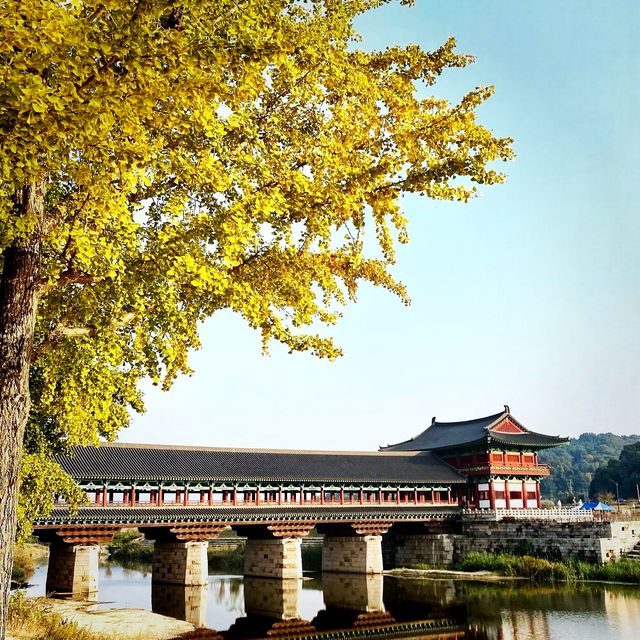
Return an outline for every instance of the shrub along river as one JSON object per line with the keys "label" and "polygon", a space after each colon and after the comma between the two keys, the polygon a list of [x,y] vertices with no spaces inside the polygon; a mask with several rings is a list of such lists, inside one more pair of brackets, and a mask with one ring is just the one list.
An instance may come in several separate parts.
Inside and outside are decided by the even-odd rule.
{"label": "shrub along river", "polygon": [[[539,585],[513,580],[488,583],[444,579],[440,580],[339,574],[306,574],[303,581],[278,581],[217,574],[210,575],[208,586],[189,588],[152,584],[150,568],[129,568],[110,563],[100,568],[98,609],[119,608],[142,608],[217,630],[220,635],[211,637],[234,639],[286,637],[305,638],[415,638],[509,640],[637,640],[640,627],[640,588],[609,584]],[[27,595],[44,595],[47,565],[41,565],[31,579]]]}

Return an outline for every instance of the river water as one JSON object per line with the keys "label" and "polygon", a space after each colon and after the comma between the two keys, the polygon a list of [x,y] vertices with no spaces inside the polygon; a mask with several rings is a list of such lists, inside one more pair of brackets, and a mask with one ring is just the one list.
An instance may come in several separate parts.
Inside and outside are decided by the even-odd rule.
{"label": "river water", "polygon": [[[640,589],[621,585],[535,586],[522,581],[493,583],[337,574],[308,574],[303,581],[279,581],[228,575],[210,575],[208,586],[189,588],[152,584],[150,571],[111,565],[100,567],[98,608],[143,608],[216,630],[219,635],[206,636],[231,640],[255,638],[428,638],[442,640],[640,640]],[[27,591],[29,595],[44,595],[46,569],[45,565],[38,568]]]}

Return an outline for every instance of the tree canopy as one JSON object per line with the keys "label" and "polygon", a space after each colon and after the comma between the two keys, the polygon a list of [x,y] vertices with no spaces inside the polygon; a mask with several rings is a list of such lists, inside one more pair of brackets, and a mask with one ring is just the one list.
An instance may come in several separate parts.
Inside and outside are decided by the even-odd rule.
{"label": "tree canopy", "polygon": [[[407,242],[407,222],[399,206],[402,193],[421,193],[431,198],[467,201],[479,185],[503,181],[492,162],[512,157],[511,140],[496,136],[476,120],[476,108],[492,94],[492,88],[475,88],[453,105],[428,90],[445,69],[468,65],[473,58],[456,52],[453,38],[431,53],[412,45],[371,52],[358,47],[352,20],[361,13],[384,3],[380,0],[182,0],[6,0],[0,15],[3,38],[0,44],[0,250],[6,273],[8,251],[28,245],[37,259],[37,314],[29,365],[30,416],[24,440],[23,481],[40,492],[73,491],[50,459],[51,452],[112,437],[129,421],[129,410],[143,410],[138,381],[147,376],[167,389],[178,374],[189,372],[188,351],[199,346],[198,323],[220,309],[231,309],[262,334],[265,347],[274,339],[291,349],[334,359],[341,350],[316,327],[336,322],[341,304],[355,299],[360,282],[383,286],[407,302],[405,288],[391,276],[395,244]],[[26,520],[43,505],[24,492],[23,514]],[[23,193],[42,195],[42,207],[28,207]]]}
{"label": "tree canopy", "polygon": [[[540,461],[550,465],[551,476],[543,479],[541,484],[543,497],[551,499],[555,501],[560,498],[565,501],[570,500],[574,497],[587,500],[589,496],[596,496],[590,486],[597,470],[612,459],[617,459],[624,447],[640,440],[639,435],[622,436],[611,433],[584,433],[561,447],[541,451],[539,455]],[[614,486],[610,484],[608,491]]]}
{"label": "tree canopy", "polygon": [[638,500],[638,489],[640,485],[640,441],[623,447],[617,459],[610,459],[607,463],[596,470],[590,485],[591,494],[595,495],[601,493],[610,492],[621,499],[633,499]]}

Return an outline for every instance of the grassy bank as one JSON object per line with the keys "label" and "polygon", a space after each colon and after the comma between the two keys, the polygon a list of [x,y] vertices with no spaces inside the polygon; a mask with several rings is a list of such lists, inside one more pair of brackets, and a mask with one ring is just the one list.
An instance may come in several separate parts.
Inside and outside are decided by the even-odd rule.
{"label": "grassy bank", "polygon": [[8,612],[8,633],[13,637],[18,639],[41,640],[114,640],[113,636],[106,636],[94,634],[82,629],[74,623],[66,621],[59,615],[50,611],[45,603],[38,599],[26,598],[23,592],[17,592],[11,596]]}
{"label": "grassy bank", "polygon": [[564,562],[548,560],[525,555],[497,554],[478,552],[472,552],[454,568],[464,571],[488,571],[501,575],[523,577],[536,581],[560,581],[564,582],[583,581],[601,581],[622,582],[632,584],[640,584],[640,562],[625,559],[614,561],[604,565],[592,564],[577,560],[569,560]]}
{"label": "grassy bank", "polygon": [[46,557],[48,553],[47,546],[33,543],[27,543],[14,546],[14,562],[12,572],[11,581],[14,586],[21,586],[25,584],[33,574],[38,563]]}

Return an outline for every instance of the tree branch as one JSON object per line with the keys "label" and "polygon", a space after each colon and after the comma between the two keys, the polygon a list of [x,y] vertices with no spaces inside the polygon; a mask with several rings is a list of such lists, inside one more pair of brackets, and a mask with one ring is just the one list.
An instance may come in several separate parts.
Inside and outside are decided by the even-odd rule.
{"label": "tree branch", "polygon": [[106,276],[93,276],[84,272],[69,268],[61,273],[59,277],[55,282],[49,283],[45,281],[41,281],[39,291],[39,295],[44,295],[53,290],[58,289],[70,284],[96,284],[106,279]]}

